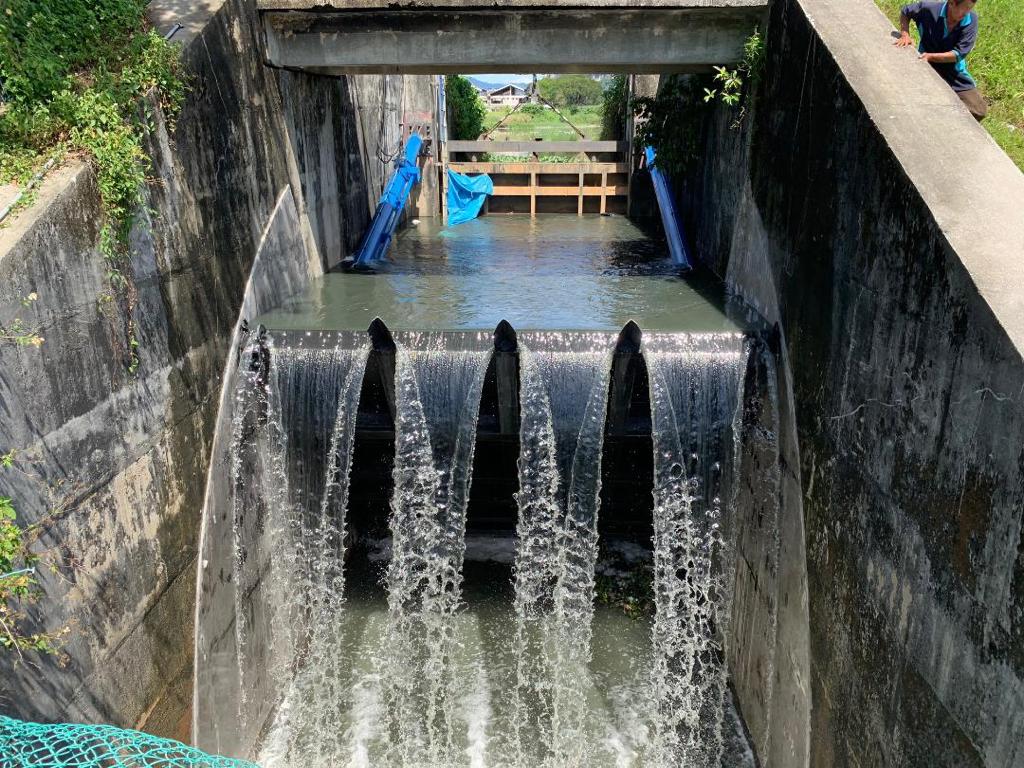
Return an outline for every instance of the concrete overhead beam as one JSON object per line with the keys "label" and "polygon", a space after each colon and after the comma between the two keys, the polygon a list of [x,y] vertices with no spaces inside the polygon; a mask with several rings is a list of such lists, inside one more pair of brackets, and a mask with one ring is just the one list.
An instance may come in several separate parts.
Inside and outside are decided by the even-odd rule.
{"label": "concrete overhead beam", "polygon": [[531,0],[491,7],[457,5],[451,0],[439,0],[430,7],[412,0],[386,5],[373,0],[351,3],[344,10],[317,5],[317,10],[270,10],[272,4],[292,8],[311,0],[261,0],[268,59],[272,65],[332,74],[399,73],[423,74],[504,72],[589,73],[628,72],[696,72],[740,61],[744,42],[763,17],[766,0],[677,0],[671,3],[646,0],[612,5],[601,0],[543,8]]}
{"label": "concrete overhead beam", "polygon": [[[634,9],[638,8],[659,9],[730,8],[755,7],[763,11],[767,4],[766,0],[571,0],[567,3],[563,0],[256,0],[258,10],[325,10],[329,11],[418,9],[423,10],[451,9],[464,10],[479,9],[505,11],[527,8],[554,9]],[[173,0],[160,0],[167,3]]]}

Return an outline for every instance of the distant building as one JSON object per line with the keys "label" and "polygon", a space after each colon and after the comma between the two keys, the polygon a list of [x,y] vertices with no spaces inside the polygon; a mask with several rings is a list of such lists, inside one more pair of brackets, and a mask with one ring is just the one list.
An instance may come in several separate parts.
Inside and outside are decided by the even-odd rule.
{"label": "distant building", "polygon": [[489,106],[496,107],[514,107],[529,99],[526,89],[514,84],[509,84],[489,91],[486,97],[486,101]]}

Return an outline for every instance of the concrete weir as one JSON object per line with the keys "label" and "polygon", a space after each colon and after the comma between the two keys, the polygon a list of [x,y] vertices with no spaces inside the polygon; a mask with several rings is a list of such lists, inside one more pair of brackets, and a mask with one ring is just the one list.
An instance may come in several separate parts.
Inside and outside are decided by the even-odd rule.
{"label": "concrete weir", "polygon": [[[496,337],[473,310],[496,310],[494,271],[505,275],[493,234],[485,253],[461,240],[477,221],[446,233],[445,274],[417,251],[406,273],[344,274],[329,271],[356,248],[399,142],[413,126],[435,126],[436,82],[417,73],[531,71],[694,73],[739,60],[743,39],[760,23],[766,43],[762,74],[742,113],[702,98],[703,81],[691,77],[698,160],[678,182],[679,204],[696,258],[723,279],[752,333],[742,378],[744,395],[736,422],[735,541],[729,642],[714,650],[757,763],[766,768],[1020,768],[1024,760],[1024,178],[929,67],[890,45],[891,27],[870,0],[211,0],[154,0],[149,11],[161,34],[176,23],[192,90],[173,125],[155,108],[146,146],[154,179],[132,238],[132,304],[104,303],[107,267],[96,245],[103,217],[94,173],[75,160],[47,175],[35,203],[0,230],[0,327],[20,319],[46,337],[40,349],[0,345],[0,453],[15,448],[21,473],[0,469],[0,496],[14,498],[21,523],[46,522],[42,544],[63,557],[63,577],[41,574],[44,593],[31,618],[49,629],[73,626],[65,663],[17,664],[0,652],[0,713],[31,721],[110,722],[252,758],[279,692],[261,664],[241,665],[236,649],[249,596],[236,580],[231,513],[203,515],[204,499],[233,489],[225,431],[248,328],[264,322],[284,355],[355,330],[367,351],[363,397],[354,412],[351,521],[368,529],[386,519],[400,401],[395,376],[441,375],[406,356],[419,334],[486,333],[493,363],[477,369],[475,477],[485,478],[466,500],[469,533],[508,531],[516,524],[517,452],[508,450],[523,424],[523,362],[544,383],[535,315],[581,306],[588,275],[540,273],[505,290]],[[652,382],[680,382],[624,345],[633,331],[677,333],[691,286],[672,273],[620,274],[589,274],[616,292],[573,315],[587,326],[547,324],[562,333],[620,334],[607,367],[609,428],[602,434],[606,520],[636,533],[635,510],[653,508]],[[617,164],[598,183],[578,167],[573,226],[596,232],[624,219],[585,215],[617,192]],[[423,201],[436,192],[439,140],[424,167]],[[560,261],[558,249],[544,246],[520,261]],[[238,733],[240,705],[255,690],[253,716]],[[369,323],[384,305],[392,334]],[[200,661],[206,674],[194,675],[198,603]],[[139,367],[127,365],[134,335]]]}
{"label": "concrete weir", "polygon": [[584,0],[558,3],[523,0],[492,2],[441,0],[437,2],[365,0],[350,2],[314,0],[258,0],[266,36],[268,61],[276,66],[335,73],[386,72],[431,73],[518,72],[680,72],[709,71],[712,66],[732,63],[742,59],[743,44],[768,7],[766,0]]}

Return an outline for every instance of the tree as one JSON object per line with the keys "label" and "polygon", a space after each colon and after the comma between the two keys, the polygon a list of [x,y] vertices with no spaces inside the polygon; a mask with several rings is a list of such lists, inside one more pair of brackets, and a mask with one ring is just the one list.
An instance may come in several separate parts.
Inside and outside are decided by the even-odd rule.
{"label": "tree", "polygon": [[476,140],[484,131],[483,125],[486,109],[475,88],[467,78],[457,75],[451,75],[445,77],[445,91],[449,121],[449,138],[457,140]]}
{"label": "tree", "polygon": [[603,94],[602,126],[601,139],[606,140],[620,140],[624,137],[628,106],[628,96],[627,77],[623,75],[615,75]]}
{"label": "tree", "polygon": [[538,88],[542,97],[556,106],[574,107],[579,106],[600,104],[602,99],[602,88],[599,82],[585,75],[572,74],[543,78],[538,83]]}

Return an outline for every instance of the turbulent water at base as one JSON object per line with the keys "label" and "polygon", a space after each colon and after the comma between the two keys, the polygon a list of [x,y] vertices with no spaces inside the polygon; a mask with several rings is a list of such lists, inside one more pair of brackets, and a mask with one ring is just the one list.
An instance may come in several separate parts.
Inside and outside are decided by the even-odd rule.
{"label": "turbulent water at base", "polygon": [[235,534],[236,635],[242,695],[240,719],[262,733],[257,759],[266,768],[349,766],[516,766],[640,766],[708,768],[746,764],[722,758],[735,731],[724,664],[732,596],[733,550],[731,478],[738,462],[735,438],[746,352],[741,335],[650,335],[642,349],[649,377],[654,460],[654,538],[650,548],[630,544],[621,550],[653,583],[654,616],[634,619],[596,599],[602,462],[615,336],[608,333],[520,333],[520,442],[516,539],[466,539],[467,510],[482,390],[490,358],[489,337],[472,334],[404,334],[395,353],[395,450],[388,540],[358,544],[371,552],[361,567],[347,543],[346,504],[366,349],[253,347],[244,353],[235,403],[231,454]]}

